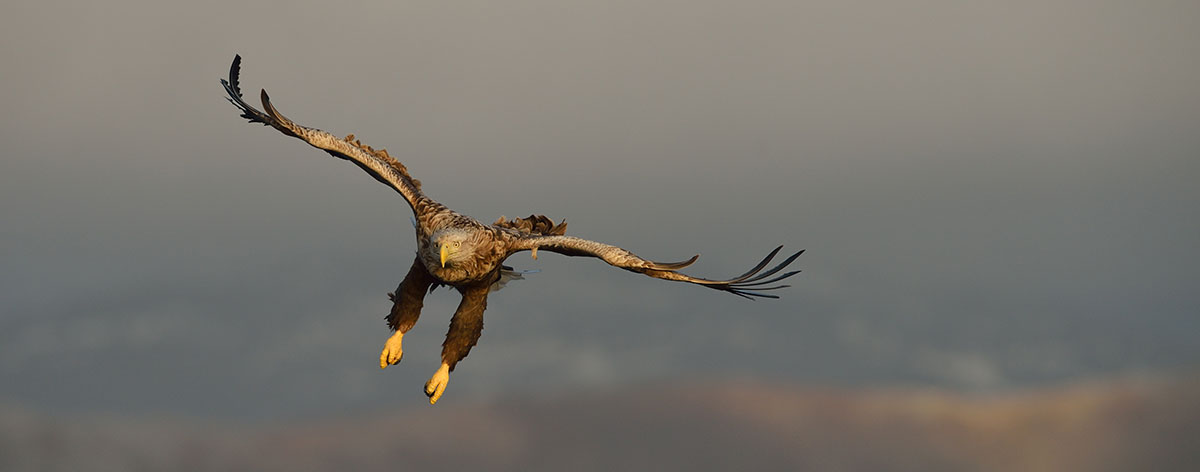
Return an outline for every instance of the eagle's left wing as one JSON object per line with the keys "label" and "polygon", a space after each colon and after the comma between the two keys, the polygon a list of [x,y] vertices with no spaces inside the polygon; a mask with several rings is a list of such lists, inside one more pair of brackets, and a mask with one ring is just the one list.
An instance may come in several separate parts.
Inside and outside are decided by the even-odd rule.
{"label": "eagle's left wing", "polygon": [[714,280],[689,276],[676,271],[692,264],[698,259],[698,255],[684,261],[672,263],[659,263],[642,258],[622,248],[589,240],[563,235],[537,236],[530,235],[514,240],[510,247],[510,253],[526,250],[536,251],[540,249],[570,256],[596,257],[603,260],[610,265],[656,278],[691,283],[731,293],[749,299],[757,297],[770,298],[780,297],[762,292],[790,287],[786,285],[770,285],[799,273],[799,270],[786,272],[775,276],[802,254],[803,250],[796,252],[771,269],[764,270],[783,247],[777,247],[755,266],[740,276],[723,280]]}

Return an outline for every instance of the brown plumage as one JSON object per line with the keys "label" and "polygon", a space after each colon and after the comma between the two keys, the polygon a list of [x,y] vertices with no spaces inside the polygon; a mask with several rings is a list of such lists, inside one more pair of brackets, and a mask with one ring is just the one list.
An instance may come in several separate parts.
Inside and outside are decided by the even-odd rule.
{"label": "brown plumage", "polygon": [[469,352],[481,335],[488,293],[509,278],[520,276],[502,263],[514,253],[529,250],[536,259],[538,249],[570,256],[594,257],[616,267],[656,278],[691,283],[749,298],[779,298],[765,292],[788,287],[775,283],[794,275],[800,271],[783,272],[803,251],[796,252],[778,264],[764,271],[783,246],[777,247],[746,273],[730,279],[713,280],[689,276],[676,271],[692,264],[699,256],[675,263],[652,262],[622,248],[566,235],[566,222],[556,223],[542,214],[507,221],[503,216],[490,226],[453,211],[429,198],[423,193],[420,182],[412,177],[405,166],[383,149],[377,150],[360,142],[352,135],[340,138],[321,130],[298,125],[282,115],[271,103],[265,90],[261,91],[262,112],[243,101],[238,81],[241,57],[236,55],[227,80],[221,80],[230,100],[250,122],[262,123],[357,165],[377,180],[397,191],[411,208],[415,218],[417,255],[408,273],[391,297],[394,306],[386,319],[394,334],[387,341],[380,357],[381,368],[398,363],[403,355],[401,337],[414,326],[419,317],[425,295],[433,288],[444,285],[453,287],[462,294],[462,300],[452,319],[443,347],[441,367],[426,384],[425,390],[432,404],[440,398],[448,381],[448,374]]}

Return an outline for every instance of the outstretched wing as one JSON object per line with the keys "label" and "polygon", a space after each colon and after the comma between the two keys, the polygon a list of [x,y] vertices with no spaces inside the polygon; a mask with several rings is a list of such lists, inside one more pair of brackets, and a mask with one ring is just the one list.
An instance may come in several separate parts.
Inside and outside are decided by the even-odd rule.
{"label": "outstretched wing", "polygon": [[553,235],[549,236],[527,236],[513,241],[511,252],[526,250],[536,251],[540,249],[570,256],[581,256],[598,258],[613,266],[661,279],[692,283],[727,292],[749,299],[757,297],[770,298],[780,297],[762,292],[790,287],[786,285],[771,285],[801,272],[797,270],[777,275],[805,251],[798,251],[770,269],[764,270],[783,247],[777,247],[755,266],[742,275],[727,280],[713,280],[685,275],[676,271],[692,264],[698,259],[698,255],[684,261],[672,263],[653,262],[642,258],[622,248],[570,236]]}
{"label": "outstretched wing", "polygon": [[261,123],[273,127],[287,135],[301,139],[313,146],[323,150],[336,157],[350,161],[357,165],[379,181],[391,187],[401,194],[418,215],[424,214],[428,206],[441,206],[424,196],[420,188],[420,182],[409,175],[404,165],[389,155],[385,149],[376,150],[369,146],[361,144],[352,134],[343,139],[321,130],[298,125],[279,113],[272,104],[265,89],[261,91],[261,100],[265,112],[256,109],[244,101],[239,85],[240,55],[236,55],[232,63],[228,82],[222,78],[221,82],[228,94],[227,99],[243,112],[241,116],[253,123]]}

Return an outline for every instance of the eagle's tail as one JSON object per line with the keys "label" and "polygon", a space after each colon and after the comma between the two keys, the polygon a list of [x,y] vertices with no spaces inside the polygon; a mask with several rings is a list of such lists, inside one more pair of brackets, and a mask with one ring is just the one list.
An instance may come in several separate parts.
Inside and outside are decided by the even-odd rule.
{"label": "eagle's tail", "polygon": [[498,280],[492,284],[489,291],[494,292],[504,288],[506,284],[514,280],[523,280],[525,275],[540,272],[540,270],[517,270],[512,267],[505,265],[501,265],[500,276]]}

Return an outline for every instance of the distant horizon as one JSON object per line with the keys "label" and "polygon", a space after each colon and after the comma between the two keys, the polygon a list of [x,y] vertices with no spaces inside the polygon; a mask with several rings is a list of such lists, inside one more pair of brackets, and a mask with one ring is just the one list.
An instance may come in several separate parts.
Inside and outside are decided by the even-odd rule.
{"label": "distant horizon", "polygon": [[863,391],[738,382],[667,386],[654,384],[635,392],[595,391],[582,395],[536,395],[467,402],[379,409],[370,412],[251,425],[194,418],[77,417],[64,421],[15,413],[0,406],[0,444],[12,453],[0,455],[0,468],[7,470],[66,469],[109,469],[302,470],[306,468],[351,468],[357,470],[393,470],[398,464],[419,469],[435,465],[457,469],[524,470],[606,470],[634,468],[702,470],[808,468],[837,464],[840,470],[1096,470],[1103,467],[1124,471],[1152,465],[1157,470],[1188,470],[1196,453],[1191,443],[1200,414],[1195,398],[1200,391],[1200,376],[1127,378],[1000,395],[956,395],[937,390]]}

